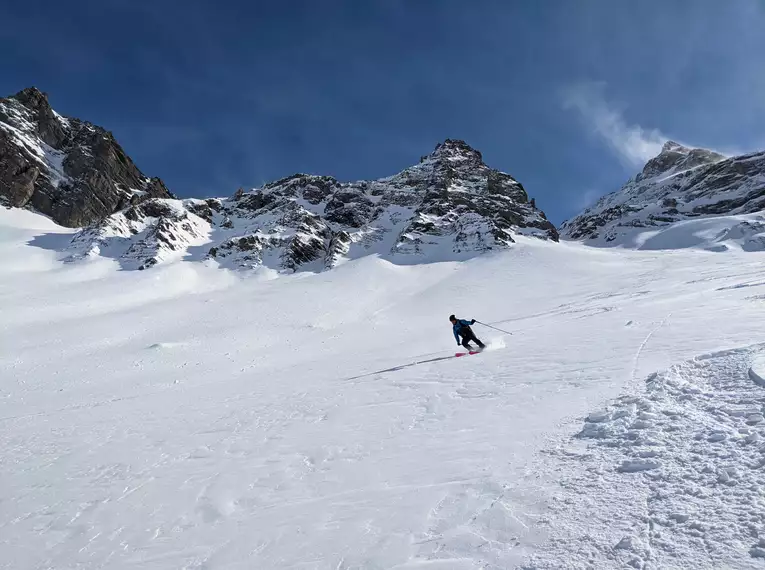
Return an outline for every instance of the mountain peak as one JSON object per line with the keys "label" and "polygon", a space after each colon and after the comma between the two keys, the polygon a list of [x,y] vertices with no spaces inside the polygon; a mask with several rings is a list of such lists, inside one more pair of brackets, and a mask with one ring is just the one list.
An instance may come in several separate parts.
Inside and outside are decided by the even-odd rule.
{"label": "mountain peak", "polygon": [[[673,141],[667,141],[658,155],[647,162],[642,172],[616,192],[606,195],[580,215],[564,223],[561,233],[567,238],[594,240],[599,244],[627,245],[642,248],[644,243],[639,236],[648,231],[655,233],[677,222],[699,217],[748,214],[762,211],[765,206],[761,179],[765,168],[765,152],[727,158],[721,154],[708,149],[688,147]],[[742,248],[747,251],[761,250],[760,238],[750,239],[755,233],[749,231],[748,226],[741,226]],[[656,243],[671,243],[657,237]],[[719,251],[727,249],[728,245],[721,245]],[[718,238],[722,242],[731,236]],[[763,233],[758,228],[756,234]]]}
{"label": "mountain peak", "polygon": [[690,150],[689,148],[674,141],[668,139],[664,144],[660,153],[677,152],[687,154]]}
{"label": "mountain peak", "polygon": [[10,97],[15,99],[31,110],[50,109],[50,105],[48,99],[47,94],[34,87],[28,87]]}
{"label": "mountain peak", "polygon": [[642,171],[637,178],[638,182],[646,179],[692,169],[702,165],[715,163],[726,158],[725,156],[710,150],[701,148],[691,148],[670,140],[665,142],[660,153],[655,157],[648,161]]}
{"label": "mountain peak", "polygon": [[8,98],[0,98],[0,197],[15,207],[28,207],[48,216],[61,225],[76,227],[99,221],[131,204],[153,197],[172,198],[171,194],[158,179],[150,179],[142,174],[120,146],[105,130],[78,120],[62,117],[53,110],[46,94],[34,87],[29,87]]}
{"label": "mountain peak", "polygon": [[477,162],[482,162],[482,154],[464,141],[457,139],[447,139],[442,143],[437,144],[430,156],[433,158],[445,158],[453,160],[458,159],[471,159]]}
{"label": "mountain peak", "polygon": [[24,108],[29,115],[27,118],[35,124],[36,134],[47,144],[55,149],[59,149],[67,137],[66,129],[68,128],[68,123],[55,113],[48,100],[47,94],[34,87],[29,87],[6,99],[12,100]]}

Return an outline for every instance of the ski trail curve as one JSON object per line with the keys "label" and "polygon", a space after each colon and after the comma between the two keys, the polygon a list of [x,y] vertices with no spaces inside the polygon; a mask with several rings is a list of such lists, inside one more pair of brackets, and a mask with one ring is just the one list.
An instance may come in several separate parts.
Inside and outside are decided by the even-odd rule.
{"label": "ski trail curve", "polygon": [[658,325],[649,332],[640,345],[634,357],[631,378],[633,384],[636,380],[637,370],[640,357],[645,347],[654,334],[660,330],[664,326],[673,313],[670,311]]}

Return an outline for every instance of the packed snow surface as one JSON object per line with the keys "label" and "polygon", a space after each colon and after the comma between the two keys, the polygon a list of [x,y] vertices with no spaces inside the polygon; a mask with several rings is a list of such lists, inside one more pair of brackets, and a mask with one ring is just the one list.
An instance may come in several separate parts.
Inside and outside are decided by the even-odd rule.
{"label": "packed snow surface", "polygon": [[[242,275],[205,264],[176,261],[145,272],[120,271],[119,262],[103,256],[65,264],[56,252],[73,234],[30,212],[1,210],[0,223],[0,569],[322,569],[689,568],[762,568],[765,546],[765,422],[763,418],[765,359],[765,254],[732,248],[723,253],[697,250],[635,251],[550,243],[520,236],[513,249],[461,262],[396,265],[374,256],[350,261],[328,272],[281,275],[265,269]],[[512,336],[475,324],[489,351],[459,359],[447,316],[452,313],[513,332]]]}

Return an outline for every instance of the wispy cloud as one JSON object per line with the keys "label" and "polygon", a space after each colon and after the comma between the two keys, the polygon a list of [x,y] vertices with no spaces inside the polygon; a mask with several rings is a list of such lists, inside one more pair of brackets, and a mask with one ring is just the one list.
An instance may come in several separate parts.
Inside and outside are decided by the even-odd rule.
{"label": "wispy cloud", "polygon": [[593,188],[590,188],[577,196],[577,210],[584,210],[594,205],[597,200],[602,196],[602,192]]}
{"label": "wispy cloud", "polygon": [[604,96],[605,84],[593,82],[574,84],[563,91],[564,108],[577,111],[588,127],[596,134],[602,138],[617,155],[622,163],[628,167],[641,167],[651,158],[657,155],[668,138],[657,129],[645,129],[639,125],[631,125],[626,122],[621,111],[609,103]]}

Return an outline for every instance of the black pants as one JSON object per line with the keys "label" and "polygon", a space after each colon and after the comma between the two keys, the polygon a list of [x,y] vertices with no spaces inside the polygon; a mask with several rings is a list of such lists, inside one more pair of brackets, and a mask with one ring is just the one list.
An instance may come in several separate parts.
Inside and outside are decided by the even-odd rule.
{"label": "black pants", "polygon": [[481,348],[485,348],[485,345],[476,337],[471,328],[467,327],[463,327],[459,333],[462,338],[462,346],[469,350],[471,348],[468,342],[473,341]]}

